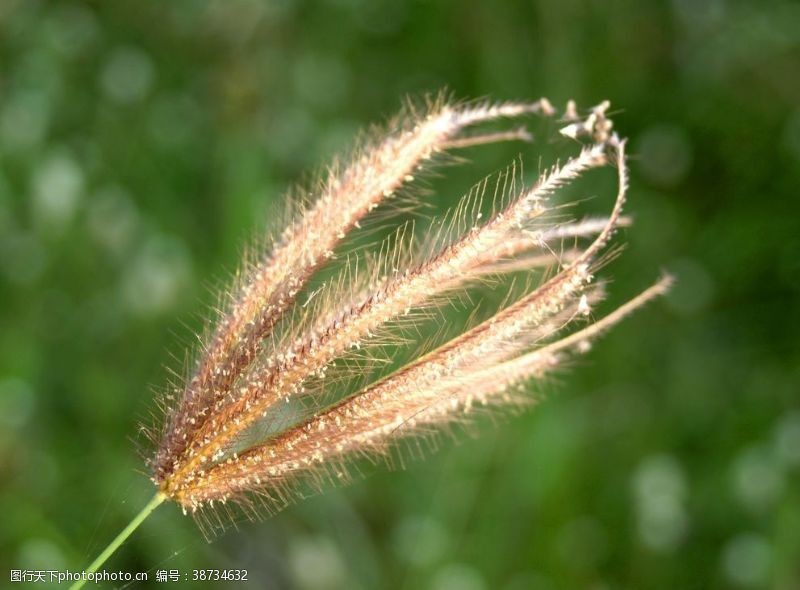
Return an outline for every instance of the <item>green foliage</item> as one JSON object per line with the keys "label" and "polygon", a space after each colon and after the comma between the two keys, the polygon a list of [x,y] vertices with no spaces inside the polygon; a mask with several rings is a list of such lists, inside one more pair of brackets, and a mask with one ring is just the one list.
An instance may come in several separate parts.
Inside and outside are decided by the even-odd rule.
{"label": "green foliage", "polygon": [[[525,2],[240,0],[199,2],[57,2],[7,0],[0,4],[0,486],[0,569],[79,569],[152,495],[136,445],[150,451],[136,430],[154,409],[152,389],[168,381],[164,363],[179,369],[226,270],[234,270],[247,237],[259,234],[285,189],[350,141],[356,130],[398,110],[399,98],[449,88],[456,97],[575,100],[584,107],[609,97],[634,157],[627,253],[613,264],[612,301],[620,302],[650,282],[663,265],[679,278],[673,293],[615,330],[546,394],[536,410],[481,428],[480,444],[467,437],[400,473],[365,467],[368,478],[206,543],[175,506],[162,507],[108,564],[116,570],[248,568],[251,581],[236,588],[794,588],[800,586],[800,347],[798,190],[800,175],[800,12],[795,2],[714,0]],[[537,146],[492,147],[473,158],[488,174],[518,154],[535,170]],[[472,166],[450,183],[433,182],[437,211],[453,203],[474,178]],[[605,194],[586,186],[581,198]],[[585,210],[608,209],[594,198]]]}

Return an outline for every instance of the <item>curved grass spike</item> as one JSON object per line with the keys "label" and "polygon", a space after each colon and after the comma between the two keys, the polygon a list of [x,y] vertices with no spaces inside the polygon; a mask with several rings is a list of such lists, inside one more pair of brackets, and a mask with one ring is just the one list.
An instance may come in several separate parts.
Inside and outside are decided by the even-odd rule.
{"label": "curved grass spike", "polygon": [[300,337],[286,350],[276,351],[263,366],[243,375],[232,400],[222,404],[197,431],[197,436],[187,447],[185,458],[176,458],[177,468],[162,485],[163,491],[179,500],[205,475],[206,467],[222,457],[237,437],[258,420],[275,404],[299,394],[304,382],[352,347],[357,346],[374,331],[411,308],[424,304],[441,292],[468,278],[471,272],[480,267],[481,253],[496,247],[516,233],[527,221],[544,214],[546,210],[540,200],[585,170],[604,164],[606,160],[602,146],[592,146],[545,177],[531,189],[525,191],[485,225],[472,230],[459,240],[443,249],[423,264],[402,272],[356,303],[345,306]]}
{"label": "curved grass spike", "polygon": [[292,306],[299,291],[314,273],[330,259],[336,246],[349,231],[358,227],[361,219],[413,178],[413,174],[444,150],[472,145],[517,139],[531,139],[529,135],[518,130],[509,134],[490,133],[458,139],[465,128],[502,118],[513,118],[532,113],[553,114],[552,106],[545,99],[532,103],[483,103],[453,107],[439,98],[424,116],[399,115],[389,126],[393,131],[386,137],[357,149],[351,164],[338,171],[333,167],[319,189],[317,199],[283,232],[272,251],[263,261],[248,272],[245,280],[216,329],[183,393],[179,410],[172,413],[153,464],[157,478],[166,479],[174,468],[174,459],[185,451],[187,442],[214,409],[218,409],[237,377],[259,354],[264,340],[284,313]]}
{"label": "curved grass spike", "polygon": [[[487,182],[479,183],[429,241],[418,243],[406,237],[407,227],[382,246],[379,256],[355,252],[319,298],[315,290],[301,303],[297,297],[350,233],[383,201],[398,191],[440,151],[499,141],[531,138],[525,130],[487,131],[465,136],[464,130],[480,123],[532,113],[555,114],[545,99],[532,103],[479,103],[455,106],[439,100],[423,115],[407,114],[391,124],[387,135],[357,150],[350,164],[331,171],[311,202],[277,239],[271,253],[245,273],[176,403],[169,411],[151,467],[158,493],[87,569],[94,572],[162,501],[175,501],[186,511],[216,516],[215,503],[234,501],[248,510],[256,499],[272,512],[301,497],[304,484],[320,489],[325,483],[348,479],[354,459],[387,457],[398,441],[434,435],[449,425],[465,422],[474,410],[530,403],[536,398],[520,386],[553,370],[618,321],[669,287],[667,277],[602,319],[592,319],[591,311],[604,292],[593,276],[608,256],[607,246],[617,228],[631,223],[622,213],[628,184],[624,142],[612,132],[605,102],[579,117],[572,102],[564,113],[562,135],[582,144],[578,154],[543,174],[532,186],[518,187],[512,172],[497,180],[503,203],[482,223],[480,205]],[[387,343],[376,335],[396,334],[423,313],[470,291],[472,285],[494,275],[531,271],[547,267],[548,276],[487,318],[391,373],[368,382],[364,371],[325,376],[335,363],[367,358]],[[618,192],[609,216],[554,224],[559,205],[549,203],[553,193],[591,170],[611,165],[617,168]],[[282,427],[258,431],[282,409],[302,400],[309,411],[280,423]],[[321,393],[344,385],[352,385],[339,400],[324,402]]]}

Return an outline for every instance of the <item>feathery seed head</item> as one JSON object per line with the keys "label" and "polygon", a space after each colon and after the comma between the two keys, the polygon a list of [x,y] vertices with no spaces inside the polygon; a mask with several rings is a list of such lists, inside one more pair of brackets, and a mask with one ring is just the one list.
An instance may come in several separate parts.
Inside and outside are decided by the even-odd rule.
{"label": "feathery seed head", "polygon": [[[378,254],[354,252],[336,267],[334,256],[348,234],[359,231],[377,207],[397,194],[444,152],[499,141],[532,139],[527,130],[464,132],[475,125],[536,113],[552,118],[557,112],[546,99],[531,103],[431,104],[424,114],[411,113],[392,122],[379,138],[356,151],[349,165],[332,167],[311,200],[280,235],[269,253],[245,271],[176,403],[170,408],[151,467],[154,481],[163,494],[190,510],[228,499],[245,503],[260,495],[273,510],[291,501],[301,481],[316,485],[348,479],[353,458],[385,456],[395,441],[410,435],[423,437],[450,423],[462,421],[475,410],[531,400],[519,386],[554,369],[607,328],[669,286],[666,278],[601,320],[593,320],[590,313],[603,294],[593,275],[616,228],[631,223],[622,213],[627,187],[625,142],[614,135],[606,101],[581,117],[571,101],[563,116],[561,134],[583,144],[578,154],[543,174],[532,186],[518,187],[515,168],[498,178],[496,192],[504,201],[484,220],[479,209],[488,181],[481,182],[427,240],[414,240],[412,227],[404,226],[384,242]],[[375,371],[387,346],[396,345],[420,322],[436,316],[437,309],[454,297],[466,297],[476,283],[542,267],[552,269],[546,279],[454,337],[442,338],[428,351],[386,376]],[[610,216],[554,225],[552,195],[590,170],[611,165],[617,168],[618,192]],[[312,289],[316,274],[333,272],[333,278]],[[563,241],[572,240],[576,247],[560,248]]]}

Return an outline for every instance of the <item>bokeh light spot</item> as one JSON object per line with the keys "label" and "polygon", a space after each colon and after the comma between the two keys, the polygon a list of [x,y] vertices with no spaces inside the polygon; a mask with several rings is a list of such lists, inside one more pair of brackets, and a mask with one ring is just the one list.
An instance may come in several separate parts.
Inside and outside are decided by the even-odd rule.
{"label": "bokeh light spot", "polygon": [[113,51],[106,62],[103,68],[100,81],[103,92],[111,99],[116,102],[126,104],[142,100],[149,92],[153,83],[155,73],[152,61],[146,53],[136,47],[122,47]]}

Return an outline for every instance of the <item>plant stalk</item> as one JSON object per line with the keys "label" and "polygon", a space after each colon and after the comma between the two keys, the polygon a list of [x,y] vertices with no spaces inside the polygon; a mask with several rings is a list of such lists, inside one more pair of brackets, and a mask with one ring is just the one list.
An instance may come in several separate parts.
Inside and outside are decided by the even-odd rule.
{"label": "plant stalk", "polygon": [[[85,570],[85,574],[96,573],[105,562],[125,541],[139,526],[168,496],[158,491],[149,502],[113,540],[109,544]],[[88,579],[84,578],[74,582],[70,587],[70,590],[79,590]]]}

